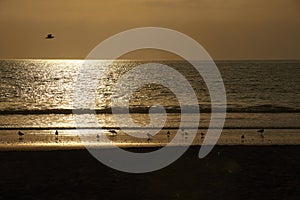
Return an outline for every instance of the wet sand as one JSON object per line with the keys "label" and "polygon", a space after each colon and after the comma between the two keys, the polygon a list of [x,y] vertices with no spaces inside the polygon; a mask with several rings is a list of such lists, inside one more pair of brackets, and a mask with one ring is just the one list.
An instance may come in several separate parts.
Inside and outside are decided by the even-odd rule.
{"label": "wet sand", "polygon": [[[43,151],[6,151],[0,152],[0,199],[300,199],[299,187],[300,183],[299,172],[300,172],[299,145],[289,146],[216,146],[210,154],[202,160],[197,158],[199,147],[192,147],[177,161],[167,167],[155,172],[140,174],[131,174],[117,171],[102,164],[95,159],[85,150]],[[138,148],[133,151],[143,152],[156,149]]]}

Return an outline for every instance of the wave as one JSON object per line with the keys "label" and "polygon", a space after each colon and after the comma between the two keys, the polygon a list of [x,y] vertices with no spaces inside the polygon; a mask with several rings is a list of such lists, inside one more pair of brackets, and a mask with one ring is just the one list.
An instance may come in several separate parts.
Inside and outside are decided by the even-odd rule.
{"label": "wave", "polygon": [[[111,129],[120,130],[120,129],[125,130],[147,130],[154,129],[161,130],[159,129],[166,130],[176,130],[180,128],[175,126],[173,127],[153,127],[149,128],[137,127],[117,127],[113,126],[93,127],[40,127],[24,126],[20,127],[10,126],[0,126],[0,130],[72,130],[76,129],[87,130],[107,130]],[[242,127],[230,126],[226,126],[220,129],[234,130],[236,129],[238,130],[247,129],[253,129],[258,130],[256,129],[261,129],[261,126],[248,126]],[[285,126],[281,127],[277,126],[267,126],[269,127],[264,127],[264,129],[284,129],[284,130],[288,129],[292,129],[297,130],[295,129],[300,129],[300,126]],[[219,127],[214,127],[200,126],[198,127],[179,127],[186,130],[193,129],[209,129],[207,128],[214,129],[219,129],[221,128]]]}
{"label": "wave", "polygon": [[270,104],[262,104],[264,105],[246,106],[248,107],[236,108],[227,108],[227,112],[232,112],[232,113],[236,112],[247,113],[296,113],[300,112],[300,108],[294,108],[283,106],[277,106]]}
{"label": "wave", "polygon": [[[20,109],[14,110],[12,109],[0,110],[0,115],[31,115],[54,114],[111,114],[121,114],[128,113],[128,109],[124,107],[117,107],[112,111],[112,108],[108,108],[96,109],[28,109],[30,110],[24,109]],[[275,106],[267,104],[266,105],[262,105],[236,108],[232,107],[227,107],[226,112],[231,113],[300,113],[300,108],[294,108],[279,106]],[[197,113],[199,109],[201,113],[211,113],[211,107],[199,108],[192,106],[186,106],[182,109],[179,107],[164,107],[166,113]],[[135,114],[148,114],[150,110],[150,107],[129,107],[129,113]],[[151,113],[162,113],[162,110],[156,107],[151,108]],[[223,109],[220,107],[215,109],[215,112],[223,112]]]}

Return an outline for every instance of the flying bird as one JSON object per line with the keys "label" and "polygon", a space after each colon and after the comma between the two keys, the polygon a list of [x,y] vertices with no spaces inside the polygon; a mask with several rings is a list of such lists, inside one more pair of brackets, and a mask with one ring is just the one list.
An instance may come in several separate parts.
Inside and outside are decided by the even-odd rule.
{"label": "flying bird", "polygon": [[54,37],[54,35],[50,34],[49,34],[44,38],[47,39],[53,39]]}

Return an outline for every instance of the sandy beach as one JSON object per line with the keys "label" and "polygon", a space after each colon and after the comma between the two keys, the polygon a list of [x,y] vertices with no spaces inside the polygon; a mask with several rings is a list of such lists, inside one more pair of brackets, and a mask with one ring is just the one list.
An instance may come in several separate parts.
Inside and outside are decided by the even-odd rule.
{"label": "sandy beach", "polygon": [[124,200],[300,200],[300,27],[300,0],[275,1],[269,0],[218,1],[198,0],[180,0],[82,1],[0,0],[0,200]]}
{"label": "sandy beach", "polygon": [[[131,174],[117,171],[102,164],[95,159],[85,150],[43,151],[4,151],[0,152],[1,161],[0,166],[0,199],[298,199],[300,195],[299,188],[300,183],[299,172],[300,161],[298,153],[300,149],[299,145],[289,146],[216,146],[210,154],[203,159],[198,159],[197,155],[199,147],[192,147],[177,161],[167,167],[155,172],[140,174]],[[142,148],[137,148],[133,151],[143,152],[156,149]]]}

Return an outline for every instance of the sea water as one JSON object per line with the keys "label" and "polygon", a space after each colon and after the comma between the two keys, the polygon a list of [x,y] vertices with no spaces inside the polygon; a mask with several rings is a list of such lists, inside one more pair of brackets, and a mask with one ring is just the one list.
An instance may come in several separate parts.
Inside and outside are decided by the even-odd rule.
{"label": "sea water", "polygon": [[[187,61],[152,61],[118,60],[112,63],[104,60],[95,60],[88,62],[81,60],[28,60],[0,60],[0,148],[4,149],[29,148],[46,148],[50,147],[63,148],[74,148],[82,145],[77,127],[81,126],[80,132],[89,136],[93,145],[105,146],[101,138],[106,137],[114,144],[121,146],[162,146],[170,142],[176,134],[182,134],[176,143],[184,145],[189,129],[197,129],[198,134],[192,143],[196,145],[203,143],[202,131],[205,135],[210,122],[211,110],[210,93],[201,75]],[[220,61],[215,63],[221,74],[226,91],[227,101],[227,113],[224,128],[218,143],[224,145],[249,144],[253,145],[292,144],[300,144],[300,93],[300,61]],[[118,120],[125,116],[122,112],[124,108],[120,105],[120,113],[111,113],[111,98],[115,97],[114,89],[119,79],[127,72],[142,64],[159,63],[173,68],[185,77],[192,87],[197,97],[197,102],[192,102],[188,93],[183,95],[185,106],[199,106],[200,112],[199,126],[194,127],[195,113],[187,113],[191,120],[181,121],[181,108],[177,97],[170,89],[158,84],[146,84],[131,94],[129,104],[130,115],[135,125],[126,128],[142,136],[137,138],[127,135],[125,129],[120,130]],[[94,105],[82,115],[95,115],[98,123],[96,127],[85,122],[83,127],[74,120],[73,105],[75,91],[81,89],[76,82],[80,69],[86,69],[99,76],[95,89],[89,76],[82,84],[95,91]],[[157,104],[164,106],[168,118],[162,127],[150,127],[158,132],[149,142],[145,135],[149,130],[142,128],[150,122],[149,111],[150,107]],[[158,72],[150,72],[136,75],[146,79],[150,77],[155,78]],[[125,87],[132,87],[134,79],[129,77],[125,83]],[[265,128],[265,135],[263,139],[256,131],[261,128]],[[161,112],[151,114],[155,118],[160,118]],[[179,79],[174,87],[183,87]],[[20,129],[25,135],[20,138],[17,133]],[[113,129],[119,134],[115,135],[108,131]],[[125,98],[127,94],[121,94],[117,98]],[[60,133],[57,137],[54,133],[55,129]],[[241,140],[241,135],[245,135],[245,139]],[[170,138],[165,134],[170,131]],[[199,61],[198,65],[206,65]],[[183,128],[179,129],[180,123]]]}

